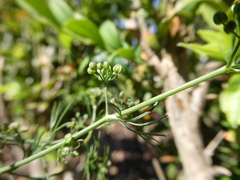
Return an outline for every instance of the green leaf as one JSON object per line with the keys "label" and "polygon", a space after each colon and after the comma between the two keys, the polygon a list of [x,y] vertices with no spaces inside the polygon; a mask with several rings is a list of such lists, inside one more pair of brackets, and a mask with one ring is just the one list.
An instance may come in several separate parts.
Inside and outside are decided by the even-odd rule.
{"label": "green leaf", "polygon": [[59,40],[63,46],[67,49],[70,49],[71,47],[71,45],[73,38],[69,35],[65,33],[61,33],[61,31],[58,36]]}
{"label": "green leaf", "polygon": [[104,47],[103,42],[99,33],[98,30],[97,26],[90,20],[88,19],[82,19],[78,20],[71,20],[66,23],[65,27],[70,30],[76,34],[80,36],[88,39],[88,42],[86,43],[98,45],[103,48]]}
{"label": "green leaf", "polygon": [[105,45],[106,49],[111,50],[109,51],[115,50],[121,47],[121,43],[120,41],[118,32],[116,27],[112,21],[108,20],[105,20],[101,25],[99,29],[99,32],[102,38]]}
{"label": "green leaf", "polygon": [[0,87],[0,93],[3,94],[4,94],[6,100],[10,101],[14,100],[18,100],[26,98],[28,96],[28,92],[25,90],[24,89],[24,88],[21,83],[21,82],[16,81],[12,81],[8,83],[1,86]]}
{"label": "green leaf", "polygon": [[218,44],[212,43],[204,45],[199,44],[187,43],[178,43],[178,46],[186,48],[191,50],[200,55],[204,55],[210,57],[212,59],[222,61],[226,61],[224,56],[228,54],[228,51],[219,50],[221,49]]}
{"label": "green leaf", "polygon": [[227,120],[233,127],[239,126],[240,124],[240,115],[239,111],[240,103],[240,74],[235,74],[229,79],[228,83],[228,87],[222,91],[219,97],[220,105],[221,110],[225,113]]}
{"label": "green leaf", "polygon": [[[226,34],[226,33],[222,31],[217,31],[209,30],[201,29],[203,30],[199,30],[197,33],[201,39],[208,43],[215,43],[221,45],[219,46],[224,47],[226,48],[225,49],[229,49],[231,47],[232,35],[230,34]],[[223,49],[224,49],[224,48],[221,48]]]}
{"label": "green leaf", "polygon": [[63,24],[67,21],[73,18],[73,12],[71,8],[65,1],[61,0],[50,0],[49,2],[49,6],[50,10],[54,16],[55,18],[58,22],[58,23],[62,25]]}
{"label": "green leaf", "polygon": [[57,21],[51,12],[48,6],[45,2],[46,1],[40,0],[17,0],[16,2],[24,9],[34,15],[38,15],[43,22],[56,27],[60,25],[58,23]]}
{"label": "green leaf", "polygon": [[199,44],[195,44],[179,43],[178,45],[182,47],[187,48],[193,51],[198,54],[207,56],[215,60],[226,61],[229,51],[231,48],[232,36],[227,34],[222,31],[204,30],[199,30],[197,33],[201,39],[208,43],[204,45]]}
{"label": "green leaf", "polygon": [[127,59],[132,60],[134,59],[134,54],[132,49],[128,48],[120,48],[118,49],[111,54],[108,59],[108,62],[111,62],[114,58],[114,57],[118,56],[123,57]]}
{"label": "green leaf", "polygon": [[181,1],[177,1],[177,6],[175,10],[176,12],[176,14],[184,16],[190,18],[188,17],[193,17],[193,12],[195,12],[199,6],[200,2],[200,1],[184,0],[179,0]]}
{"label": "green leaf", "polygon": [[80,75],[81,73],[81,75],[85,72],[86,72],[87,67],[90,61],[90,55],[89,57],[88,55],[84,57],[79,64],[78,71]]}

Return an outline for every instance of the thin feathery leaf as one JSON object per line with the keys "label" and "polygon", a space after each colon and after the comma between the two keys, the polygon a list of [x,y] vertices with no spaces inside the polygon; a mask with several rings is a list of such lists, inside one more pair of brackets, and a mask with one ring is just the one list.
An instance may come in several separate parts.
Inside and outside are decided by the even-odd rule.
{"label": "thin feathery leaf", "polygon": [[150,114],[153,109],[158,105],[158,102],[157,102],[153,104],[151,108],[147,111],[143,113],[138,116],[136,116],[136,117],[129,120],[126,120],[126,122],[134,122],[149,114]]}
{"label": "thin feathery leaf", "polygon": [[119,123],[123,125],[124,127],[133,132],[139,134],[153,136],[167,136],[163,134],[153,133],[143,132],[134,130],[130,128],[123,123],[119,121]]}
{"label": "thin feathery leaf", "polygon": [[146,138],[148,138],[153,140],[159,144],[159,143],[155,138],[151,137],[152,135],[159,136],[165,136],[164,134],[148,133],[137,131],[130,128],[125,125],[124,123],[120,122],[120,124],[121,124],[126,128],[131,131],[137,134],[143,138],[144,140],[155,148],[161,153],[162,151],[155,145],[150,141]]}
{"label": "thin feathery leaf", "polygon": [[[32,145],[32,155],[37,153],[38,152],[43,148],[44,148],[44,146],[42,147],[40,145],[41,140],[43,135],[44,135],[44,132],[43,132],[39,135],[38,136],[39,132],[39,125],[38,127],[35,134],[34,139],[34,141]],[[41,148],[39,148],[40,146]]]}
{"label": "thin feathery leaf", "polygon": [[117,106],[114,104],[110,102],[107,103],[121,116],[119,117],[122,117],[121,112],[121,111],[118,106]]}
{"label": "thin feathery leaf", "polygon": [[[66,108],[64,110],[57,122],[56,127],[58,127],[58,126],[62,120],[65,115],[72,105],[74,101],[73,98],[68,104]],[[60,108],[59,109],[60,111]]]}
{"label": "thin feathery leaf", "polygon": [[59,104],[55,102],[54,103],[51,114],[50,121],[50,129],[54,129],[53,128],[55,125],[59,116],[60,112],[59,108],[58,107]]}
{"label": "thin feathery leaf", "polygon": [[[150,141],[144,136],[140,134],[139,134],[145,141],[155,148],[161,153],[163,152],[160,150],[160,148],[159,148]],[[159,144],[160,144],[157,140],[152,137],[147,136],[147,137],[152,139],[158,143]]]}
{"label": "thin feathery leaf", "polygon": [[126,122],[126,123],[136,126],[147,126],[158,122],[164,118],[168,116],[166,115],[164,116],[153,121],[152,121],[145,123],[140,123]]}
{"label": "thin feathery leaf", "polygon": [[61,108],[61,103],[59,103],[56,105],[55,105],[53,110],[52,113],[54,117],[53,119],[54,123],[51,129],[51,132],[49,138],[50,140],[55,133],[56,133],[56,129],[58,129],[58,127],[61,122],[63,118],[66,114],[67,112],[70,108],[73,103],[74,100],[72,99],[68,104],[64,110],[61,114],[60,116]]}

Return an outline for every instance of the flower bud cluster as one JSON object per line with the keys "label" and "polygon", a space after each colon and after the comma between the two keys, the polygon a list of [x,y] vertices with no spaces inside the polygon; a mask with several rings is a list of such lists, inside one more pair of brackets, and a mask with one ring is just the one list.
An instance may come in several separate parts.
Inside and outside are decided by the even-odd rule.
{"label": "flower bud cluster", "polygon": [[[223,29],[227,34],[230,33],[234,33],[234,31],[237,25],[235,21],[232,20],[228,21],[228,17],[226,13],[224,12],[218,11],[220,12],[215,13],[213,17],[213,19],[214,23],[218,25],[223,24]],[[235,4],[232,6],[232,10],[235,16],[236,14],[237,18],[238,20],[240,16],[240,4],[238,3],[239,4]]]}
{"label": "flower bud cluster", "polygon": [[80,140],[82,139],[76,141],[73,137],[72,134],[69,133],[64,136],[64,140],[65,142],[63,146],[58,149],[58,163],[61,159],[61,161],[65,161],[66,163],[66,158],[68,155],[72,155],[70,156],[74,157],[78,156],[77,147],[78,149],[83,141],[84,140]]}
{"label": "flower bud cluster", "polygon": [[10,124],[6,124],[8,123],[0,125],[0,131],[2,135],[10,136],[11,135],[16,134],[20,134],[29,130],[29,127],[25,125],[21,125],[17,122],[11,122]]}
{"label": "flower bud cluster", "polygon": [[119,98],[117,99],[118,98],[114,98],[110,99],[110,102],[116,106],[121,110],[123,110],[127,108],[131,107],[140,103],[140,100],[134,100],[130,97],[125,98],[125,92],[121,91],[119,94]]}
{"label": "flower bud cluster", "polygon": [[116,78],[122,71],[122,66],[118,64],[116,65],[112,68],[110,64],[106,61],[102,63],[101,62],[97,63],[93,62],[90,62],[87,71],[90,75],[95,75],[99,80],[105,82],[103,83],[107,83],[112,80]]}
{"label": "flower bud cluster", "polygon": [[85,127],[84,124],[87,120],[88,119],[88,115],[86,114],[84,114],[81,116],[80,112],[76,112],[75,117],[73,117],[72,116],[71,121],[69,121],[66,125],[67,128],[70,128],[70,132],[73,133],[74,133]]}

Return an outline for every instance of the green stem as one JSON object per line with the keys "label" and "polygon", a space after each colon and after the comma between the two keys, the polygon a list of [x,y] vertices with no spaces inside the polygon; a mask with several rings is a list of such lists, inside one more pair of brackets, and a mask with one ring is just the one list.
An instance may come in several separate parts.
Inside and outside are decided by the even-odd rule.
{"label": "green stem", "polygon": [[107,91],[107,87],[106,83],[104,88],[105,102],[105,114],[107,117],[109,113],[108,112],[108,100]]}
{"label": "green stem", "polygon": [[[126,115],[131,113],[148,106],[164,99],[168,97],[200,83],[208,80],[219,75],[229,72],[229,68],[228,70],[225,66],[221,68],[201,77],[200,77],[181,86],[150,99],[137,105],[122,111],[122,115]],[[23,165],[32,161],[60,148],[65,142],[64,140],[60,140],[59,143],[56,144],[46,149],[31,156],[13,164],[2,168],[0,168],[0,174],[2,174],[13,170]],[[104,117],[95,122],[82,130],[73,135],[73,138],[77,139],[79,138],[85,134],[95,129],[101,125],[105,123],[116,119],[112,118],[109,116],[104,116]],[[114,117],[113,116],[117,117],[121,116],[117,113],[114,114],[110,116]],[[105,92],[105,94],[107,89],[106,87]],[[108,107],[107,105],[106,108]]]}
{"label": "green stem", "polygon": [[[0,169],[0,174],[7,173],[5,172],[13,171],[13,170],[18,168],[19,167],[32,161],[45,155],[60,148],[65,142],[66,141],[62,140],[60,142],[44,150],[33,155],[15,163],[5,167],[1,168]],[[87,127],[72,136],[76,139],[89,132],[95,129],[99,126],[109,121],[107,117],[105,117]]]}
{"label": "green stem", "polygon": [[[93,124],[96,120],[96,116],[97,106],[93,103],[92,102],[92,107],[93,111],[91,120],[91,124]],[[93,132],[93,130],[89,132],[87,136],[84,140],[83,146],[87,146],[88,143],[92,136]]]}
{"label": "green stem", "polygon": [[230,69],[233,63],[234,63],[235,57],[238,51],[240,46],[240,41],[238,37],[238,42],[233,51],[231,55],[230,59],[227,64],[226,67],[226,69]]}
{"label": "green stem", "polygon": [[[219,75],[229,72],[229,71],[225,66],[212,72],[206,75],[200,77],[182,85],[176,88],[159,95],[152,98],[139,104],[125,110],[124,110],[121,112],[122,116],[125,115],[132,113],[138,110],[153,104],[156,102],[163,100],[170,96],[182,91],[196,85],[200,83],[208,80]],[[120,116],[118,114],[114,114],[118,117]]]}

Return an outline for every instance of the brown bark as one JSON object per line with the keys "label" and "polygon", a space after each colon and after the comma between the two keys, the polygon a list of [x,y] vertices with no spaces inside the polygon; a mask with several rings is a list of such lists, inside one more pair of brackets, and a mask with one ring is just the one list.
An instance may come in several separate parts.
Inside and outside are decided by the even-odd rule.
{"label": "brown bark", "polygon": [[[204,154],[204,148],[203,144],[199,130],[199,118],[202,112],[202,108],[204,103],[204,98],[206,94],[208,84],[209,83],[205,82],[200,84],[198,88],[191,92],[188,90],[183,91],[177,94],[166,99],[166,104],[167,112],[169,116],[169,120],[173,135],[176,146],[181,157],[186,179],[190,180],[194,177],[195,180],[213,180],[213,175],[211,169],[211,162],[209,158]],[[184,81],[177,71],[176,68],[172,62],[171,56],[167,55],[162,59],[162,64],[169,72],[164,81],[164,86],[165,90],[169,90],[182,85]]]}

